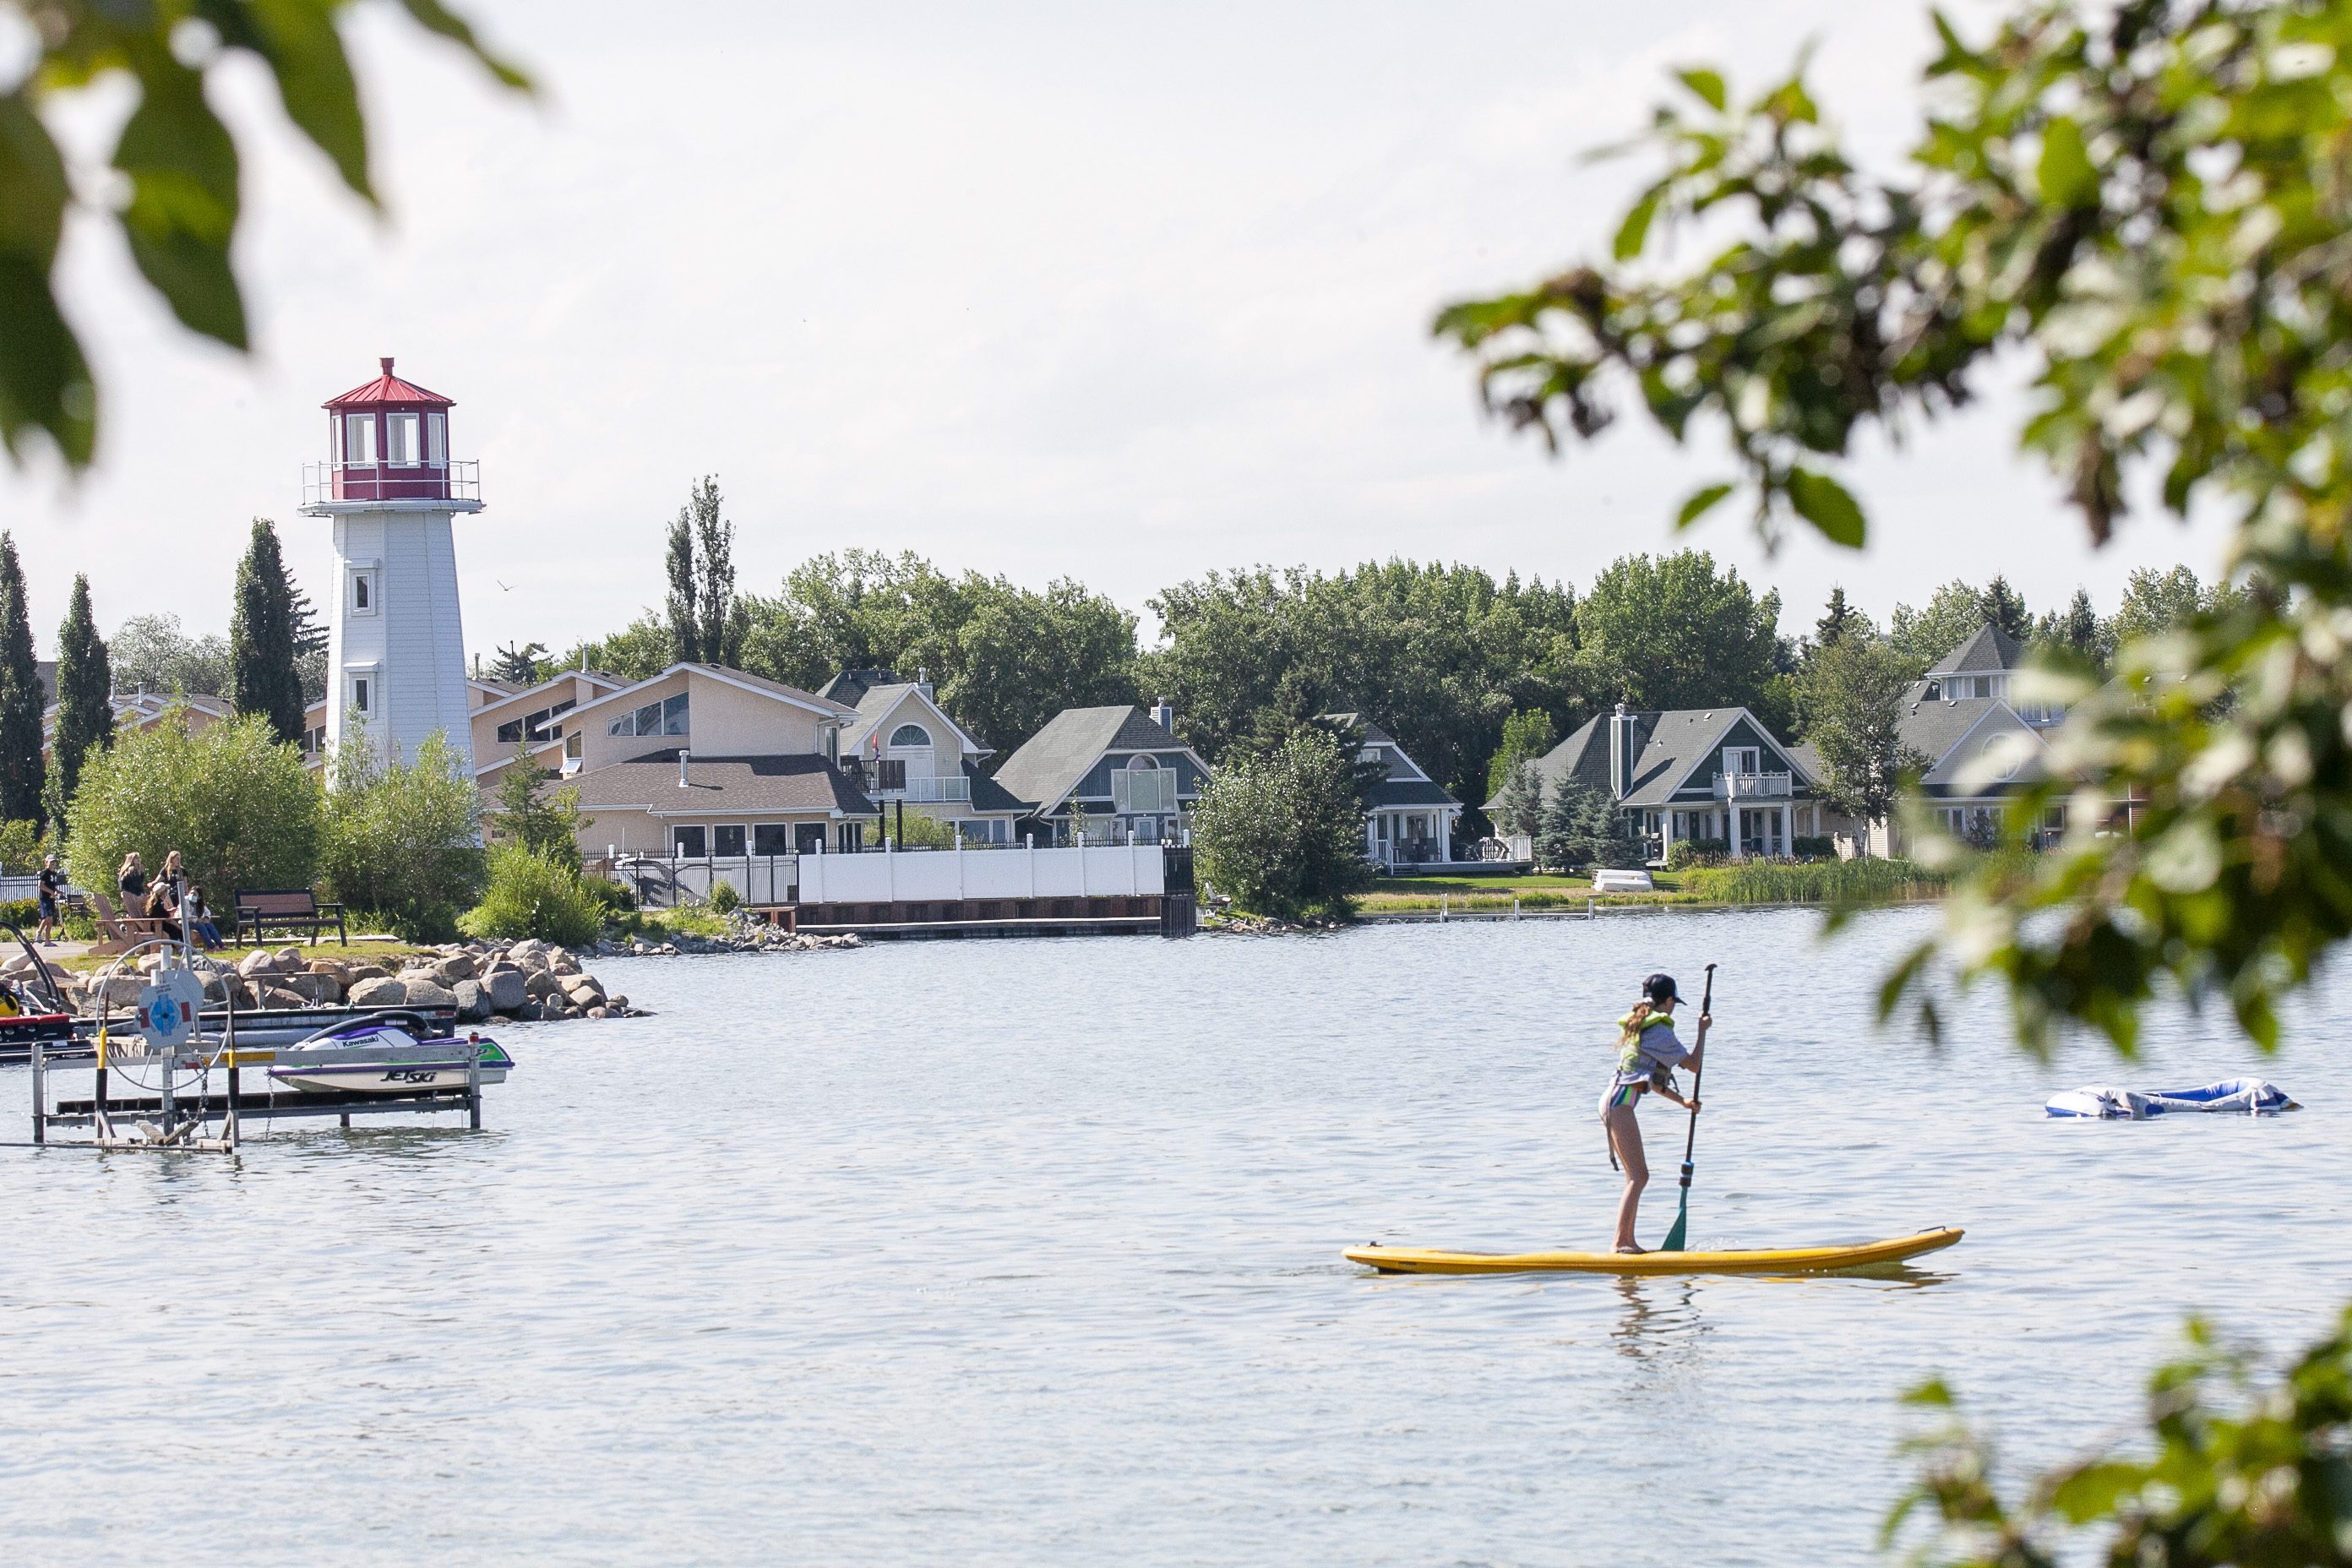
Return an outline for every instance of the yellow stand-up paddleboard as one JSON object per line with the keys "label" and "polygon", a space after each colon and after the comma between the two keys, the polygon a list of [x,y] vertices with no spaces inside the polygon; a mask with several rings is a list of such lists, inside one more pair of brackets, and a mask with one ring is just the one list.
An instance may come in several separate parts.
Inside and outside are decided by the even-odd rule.
{"label": "yellow stand-up paddleboard", "polygon": [[1559,1271],[1626,1275],[1817,1273],[1892,1263],[1954,1245],[1962,1238],[1963,1230],[1944,1226],[1907,1237],[1859,1245],[1770,1249],[1694,1250],[1630,1254],[1560,1251],[1496,1254],[1368,1246],[1345,1249],[1346,1258],[1385,1273],[1457,1274]]}

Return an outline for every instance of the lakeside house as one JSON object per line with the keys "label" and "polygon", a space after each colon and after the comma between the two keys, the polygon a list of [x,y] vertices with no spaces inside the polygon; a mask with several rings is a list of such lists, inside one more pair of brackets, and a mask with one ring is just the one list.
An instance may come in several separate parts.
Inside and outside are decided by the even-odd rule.
{"label": "lakeside house", "polygon": [[858,719],[857,710],[817,694],[719,666],[679,662],[647,679],[618,688],[565,710],[565,745],[578,740],[577,767],[569,778],[593,823],[583,832],[583,853],[639,854],[689,858],[856,851],[882,814],[842,760],[841,732]]}
{"label": "lakeside house", "polygon": [[1206,763],[1172,733],[1173,709],[1164,697],[1149,713],[1132,704],[1063,710],[1000,766],[993,782],[1025,805],[1019,829],[1043,847],[1064,846],[1081,839],[1087,844],[1180,842],[1184,818],[1211,773]]}
{"label": "lakeside house", "polygon": [[[1820,796],[1818,773],[1744,707],[1633,712],[1621,701],[1611,713],[1594,717],[1536,762],[1548,798],[1570,781],[1602,791],[1627,817],[1651,864],[1664,863],[1677,841],[1716,841],[1734,858],[1790,855],[1797,838],[1827,837],[1827,809]],[[1515,858],[1530,859],[1532,847],[1522,835],[1511,843]]]}
{"label": "lakeside house", "polygon": [[[2063,707],[2013,700],[2023,667],[2020,646],[1999,628],[1987,624],[1905,690],[1897,729],[1898,743],[1928,760],[1917,787],[1934,821],[1955,837],[1985,843],[1997,834],[2015,795],[2049,775],[2053,752],[2042,732],[2063,719]],[[1913,847],[1899,818],[1877,823],[1847,825],[1845,831],[1860,835],[1872,855],[1895,857],[1908,854]],[[2064,830],[2063,805],[2038,829],[2045,836]]]}
{"label": "lakeside house", "polygon": [[883,829],[895,837],[907,808],[950,825],[961,843],[1009,846],[1028,806],[982,771],[981,761],[993,752],[940,706],[927,671],[919,669],[915,681],[903,681],[889,669],[859,669],[838,674],[823,693],[827,700],[853,706],[856,717],[840,731],[839,744],[845,766],[855,769],[863,793],[887,813]]}
{"label": "lakeside house", "polygon": [[1359,712],[1325,714],[1322,718],[1346,728],[1360,728],[1363,739],[1360,761],[1382,764],[1386,777],[1366,794],[1366,857],[1383,867],[1449,861],[1463,805],[1418,765],[1393,737]]}

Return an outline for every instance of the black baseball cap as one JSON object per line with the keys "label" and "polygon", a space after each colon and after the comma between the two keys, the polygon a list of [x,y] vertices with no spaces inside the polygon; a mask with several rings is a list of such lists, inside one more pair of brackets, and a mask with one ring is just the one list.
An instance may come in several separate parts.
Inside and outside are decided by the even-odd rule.
{"label": "black baseball cap", "polygon": [[1679,1005],[1685,1000],[1679,995],[1675,982],[1672,976],[1663,973],[1654,973],[1643,982],[1643,991],[1653,1005],[1671,1000]]}

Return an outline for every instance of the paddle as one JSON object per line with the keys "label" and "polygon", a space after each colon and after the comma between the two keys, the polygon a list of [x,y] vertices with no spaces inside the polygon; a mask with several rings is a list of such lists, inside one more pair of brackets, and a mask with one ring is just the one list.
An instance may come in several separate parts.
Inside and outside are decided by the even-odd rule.
{"label": "paddle", "polygon": [[[1685,1158],[1680,1172],[1680,1205],[1676,1218],[1658,1250],[1677,1252],[1685,1249],[1689,1193],[1695,1167],[1692,1159],[1695,1142],[1697,1110],[1694,1110],[1691,1115]],[[1711,1001],[1712,977],[1717,965],[1709,963],[1706,966],[1697,1040],[1701,1058],[1693,1077],[1692,1100],[1697,1102],[1704,1069],[1703,1047],[1706,1040]]]}

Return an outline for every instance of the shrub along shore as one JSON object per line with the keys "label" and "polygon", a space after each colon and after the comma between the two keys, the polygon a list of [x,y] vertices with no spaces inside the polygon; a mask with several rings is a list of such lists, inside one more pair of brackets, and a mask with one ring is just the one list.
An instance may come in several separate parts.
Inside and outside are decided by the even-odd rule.
{"label": "shrub along shore", "polygon": [[1831,906],[1934,899],[1946,891],[1948,877],[1907,860],[1875,858],[1808,863],[1755,861],[1654,873],[1656,889],[1652,892],[1596,893],[1585,877],[1535,875],[1501,879],[1463,878],[1391,879],[1379,883],[1358,901],[1359,917],[1436,911],[1441,907],[1466,914],[1585,909],[1589,906],[1709,906],[1812,903]]}

